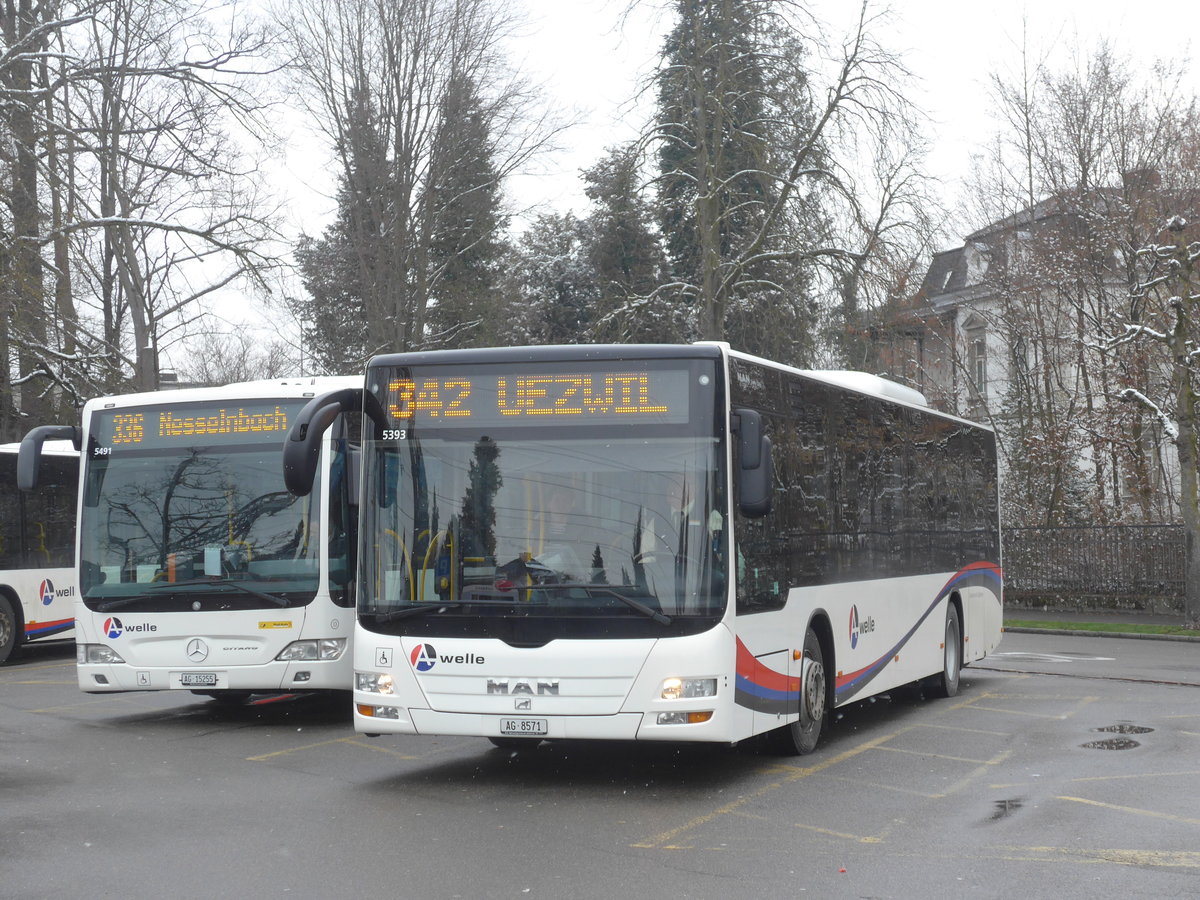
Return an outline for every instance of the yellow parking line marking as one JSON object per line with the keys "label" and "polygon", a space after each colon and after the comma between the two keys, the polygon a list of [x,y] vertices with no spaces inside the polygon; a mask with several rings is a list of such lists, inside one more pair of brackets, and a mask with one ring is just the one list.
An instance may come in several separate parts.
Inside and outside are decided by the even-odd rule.
{"label": "yellow parking line marking", "polygon": [[405,754],[386,746],[361,740],[354,738],[346,739],[357,748],[369,750],[375,752],[387,754],[403,760],[413,761],[425,758],[419,755]]}
{"label": "yellow parking line marking", "polygon": [[316,748],[341,743],[350,744],[358,748],[387,754],[405,760],[418,760],[423,757],[400,753],[390,748],[366,742],[355,735],[316,742],[246,758],[247,761],[262,761]]}
{"label": "yellow parking line marking", "polygon": [[1001,737],[1012,737],[1012,732],[986,730],[930,723],[920,723],[918,727],[923,728],[945,730],[959,733],[976,734]]}
{"label": "yellow parking line marking", "polygon": [[885,747],[879,747],[878,750],[883,751],[918,756],[926,758],[938,759],[982,765],[987,765],[989,761],[975,759],[963,758],[949,755],[917,750],[903,748]]}
{"label": "yellow parking line marking", "polygon": [[1068,796],[1060,796],[1055,799],[1079,803],[1129,813],[1136,815],[1167,820],[1184,824],[1200,825],[1200,819],[1195,819],[1149,810],[1145,810],[1129,807],[1105,803],[1088,799]]}
{"label": "yellow parking line marking", "polygon": [[1117,849],[1090,849],[1047,847],[1008,847],[999,849],[1003,855],[999,858],[1015,861],[1030,861],[1047,862],[1060,861],[1082,863],[1110,863],[1135,866],[1158,867],[1200,868],[1200,853],[1185,851],[1164,851]]}
{"label": "yellow parking line marking", "polygon": [[354,737],[341,737],[333,739],[313,743],[246,758],[247,761],[260,761],[283,756],[293,753],[328,745],[350,742],[354,741]]}
{"label": "yellow parking line marking", "polygon": [[1091,701],[1096,700],[1096,697],[1076,694],[1002,694],[996,691],[989,691],[979,695],[979,700],[1020,700],[1053,701],[1075,703],[1082,700]]}
{"label": "yellow parking line marking", "polygon": [[1037,713],[1024,710],[1017,710],[974,704],[970,708],[984,711],[1005,713],[1033,718],[1056,720],[1064,720],[1073,717],[1089,705],[1097,701],[1098,697],[1092,696],[1081,697],[1063,698],[1077,701],[1076,708],[1068,712],[1061,714]]}
{"label": "yellow parking line marking", "polygon": [[1036,713],[1025,710],[1017,710],[973,704],[970,709],[1009,714],[1032,718],[1058,720],[1066,719],[1070,715],[1060,715],[1041,713]]}
{"label": "yellow parking line marking", "polygon": [[678,836],[738,810],[742,807],[776,789],[825,770],[881,745],[911,730],[914,725],[871,740],[811,767],[781,767],[793,773],[777,781],[769,784],[683,824],[646,840],[630,845],[635,848],[652,849],[681,849],[672,843]]}
{"label": "yellow parking line marking", "polygon": [[1176,778],[1200,775],[1200,770],[1192,770],[1190,771],[1165,772],[1139,773],[1103,776],[1093,776],[1070,779],[1070,782],[1103,782],[1133,779],[1168,777]]}
{"label": "yellow parking line marking", "polygon": [[908,796],[919,797],[925,799],[936,799],[942,795],[920,791],[896,785],[879,783],[859,778],[851,778],[840,776],[825,776],[829,780],[864,787],[869,787],[876,790],[888,791]]}
{"label": "yellow parking line marking", "polygon": [[963,779],[947,788],[942,794],[934,795],[935,799],[940,799],[954,794],[961,790],[988,771],[989,767],[1001,764],[1011,756],[1013,750],[1004,750],[991,759],[982,763],[979,767],[967,775]]}
{"label": "yellow parking line marking", "polygon": [[833,830],[805,824],[803,823],[795,823],[794,827],[824,835],[852,841],[858,843],[882,843],[884,838],[876,836],[865,836],[839,832]]}

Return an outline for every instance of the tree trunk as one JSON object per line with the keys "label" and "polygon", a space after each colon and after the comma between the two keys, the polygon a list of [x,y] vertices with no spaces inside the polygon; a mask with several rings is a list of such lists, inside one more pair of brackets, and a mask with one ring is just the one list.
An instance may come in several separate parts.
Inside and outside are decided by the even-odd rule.
{"label": "tree trunk", "polygon": [[1197,470],[1197,388],[1193,378],[1190,352],[1193,348],[1194,318],[1200,306],[1200,285],[1195,284],[1194,259],[1190,258],[1189,249],[1182,222],[1172,224],[1174,247],[1169,264],[1173,270],[1166,285],[1174,313],[1174,324],[1167,340],[1174,363],[1175,414],[1178,430],[1176,443],[1180,473],[1180,506],[1186,533],[1186,552],[1184,618],[1187,627],[1200,628],[1200,488]]}

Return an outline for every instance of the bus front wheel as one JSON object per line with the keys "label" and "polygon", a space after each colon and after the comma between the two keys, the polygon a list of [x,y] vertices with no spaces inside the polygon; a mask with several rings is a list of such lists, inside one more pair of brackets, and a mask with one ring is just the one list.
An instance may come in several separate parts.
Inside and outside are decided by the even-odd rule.
{"label": "bus front wheel", "polygon": [[827,685],[821,643],[810,625],[805,634],[800,695],[800,714],[798,720],[775,730],[771,735],[773,745],[778,752],[788,755],[800,755],[812,752],[815,748],[820,736],[827,709]]}
{"label": "bus front wheel", "polygon": [[948,698],[955,696],[958,690],[962,661],[961,622],[956,604],[948,603],[944,635],[944,656],[943,671],[927,679],[925,684],[937,697]]}
{"label": "bus front wheel", "polygon": [[11,598],[0,592],[0,666],[8,661],[16,646],[17,630],[17,621],[16,609]]}

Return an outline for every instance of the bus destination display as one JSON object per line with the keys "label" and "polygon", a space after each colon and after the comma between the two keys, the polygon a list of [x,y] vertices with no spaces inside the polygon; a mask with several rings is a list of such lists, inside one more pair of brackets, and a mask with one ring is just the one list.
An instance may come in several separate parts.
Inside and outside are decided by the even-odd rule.
{"label": "bus destination display", "polygon": [[137,407],[95,411],[91,431],[96,447],[119,449],[247,443],[284,440],[293,417],[304,402],[265,400],[230,404],[185,404],[163,407]]}
{"label": "bus destination display", "polygon": [[441,427],[491,427],[509,425],[679,424],[689,421],[689,370],[644,370],[624,368],[609,371],[543,371],[484,374],[459,370],[414,372],[408,369],[393,370],[384,385],[384,406],[390,419],[399,426],[425,425]]}

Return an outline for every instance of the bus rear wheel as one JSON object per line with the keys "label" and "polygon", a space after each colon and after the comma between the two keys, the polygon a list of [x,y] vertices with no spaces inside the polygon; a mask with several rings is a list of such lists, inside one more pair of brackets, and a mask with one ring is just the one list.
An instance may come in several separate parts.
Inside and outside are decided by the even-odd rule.
{"label": "bus rear wheel", "polygon": [[944,662],[942,672],[926,680],[925,685],[936,697],[947,698],[954,697],[958,690],[962,661],[961,622],[956,604],[948,603],[944,635]]}
{"label": "bus rear wheel", "polygon": [[0,666],[7,662],[16,647],[17,627],[17,619],[16,610],[12,600],[6,594],[0,594]]}
{"label": "bus rear wheel", "polygon": [[770,735],[772,745],[776,751],[786,755],[803,755],[813,751],[819,739],[827,710],[827,684],[820,641],[811,626],[806,631],[804,646],[799,720],[774,730]]}

